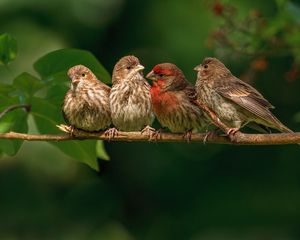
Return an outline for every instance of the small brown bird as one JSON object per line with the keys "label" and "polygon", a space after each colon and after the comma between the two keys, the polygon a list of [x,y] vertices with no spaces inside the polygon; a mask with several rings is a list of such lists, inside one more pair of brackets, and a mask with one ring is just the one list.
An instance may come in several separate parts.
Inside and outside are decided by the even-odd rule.
{"label": "small brown bird", "polygon": [[62,109],[63,114],[66,121],[69,124],[73,127],[87,131],[95,131],[102,130],[108,128],[111,123],[109,99],[110,88],[106,85],[97,79],[90,69],[82,65],[76,65],[68,70],[68,75],[71,79],[71,83],[70,90],[66,93]]}
{"label": "small brown bird", "polygon": [[193,68],[198,72],[196,85],[196,89],[199,101],[206,105],[210,109],[214,112],[221,121],[230,128],[227,133],[231,135],[247,124],[251,122],[276,129],[281,132],[291,133],[292,131],[281,123],[270,111],[270,109],[275,108],[253,87],[234,76],[232,74],[221,61],[215,58],[209,58],[204,59],[203,63]]}
{"label": "small brown bird", "polygon": [[178,133],[184,133],[184,138],[190,139],[191,134],[193,130],[199,131],[208,125],[208,120],[200,108],[195,103],[197,96],[194,86],[188,82],[183,73],[177,66],[171,63],[163,63],[155,66],[149,74],[146,77],[153,80],[153,85],[151,88],[151,98],[153,111],[161,125],[170,129],[171,132]]}
{"label": "small brown bird", "polygon": [[112,79],[112,87],[110,95],[110,103],[112,122],[116,128],[111,129],[111,138],[117,133],[117,129],[123,131],[140,131],[153,130],[150,126],[154,120],[154,116],[151,105],[150,86],[148,82],[144,79],[142,71],[144,68],[140,63],[138,58],[134,56],[125,56],[118,61],[114,67]]}

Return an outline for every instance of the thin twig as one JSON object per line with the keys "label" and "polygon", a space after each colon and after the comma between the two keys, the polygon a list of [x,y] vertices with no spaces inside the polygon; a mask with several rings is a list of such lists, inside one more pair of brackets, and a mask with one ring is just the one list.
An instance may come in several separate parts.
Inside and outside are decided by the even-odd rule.
{"label": "thin twig", "polygon": [[[286,133],[264,134],[244,134],[242,133],[236,133],[233,143],[230,139],[224,136],[208,135],[207,139],[206,137],[207,134],[203,133],[192,134],[190,142],[199,142],[203,143],[206,138],[206,143],[223,144],[248,145],[276,145],[293,144],[300,143],[300,132],[296,133]],[[104,140],[108,141],[109,137],[103,132],[91,133],[75,129],[73,132],[73,137],[69,134],[64,135],[36,134],[26,134],[13,132],[5,133],[0,133],[0,139],[17,139],[29,141],[61,141],[80,140],[93,139]],[[118,132],[118,135],[114,137],[111,141],[124,141],[128,142],[137,141],[142,142],[149,141],[149,135],[138,132]],[[160,138],[154,142],[186,142],[183,138],[183,134],[165,133],[161,133]]]}
{"label": "thin twig", "polygon": [[0,119],[6,115],[8,113],[14,110],[19,108],[23,108],[25,111],[29,112],[30,110],[30,105],[24,104],[14,104],[16,105],[12,105],[3,110],[0,114]]}

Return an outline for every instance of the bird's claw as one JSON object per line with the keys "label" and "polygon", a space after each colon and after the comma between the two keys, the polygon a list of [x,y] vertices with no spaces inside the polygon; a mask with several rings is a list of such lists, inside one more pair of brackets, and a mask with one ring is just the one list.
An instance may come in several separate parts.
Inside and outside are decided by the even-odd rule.
{"label": "bird's claw", "polygon": [[108,136],[108,141],[109,141],[115,138],[115,136],[119,136],[117,135],[119,134],[117,129],[115,128],[110,128],[104,132],[104,134],[107,138]]}
{"label": "bird's claw", "polygon": [[190,130],[186,131],[183,135],[183,139],[187,141],[188,142],[192,141],[191,140],[192,132],[192,130]]}
{"label": "bird's claw", "polygon": [[221,129],[216,129],[212,130],[207,130],[203,140],[203,144],[206,144],[208,139],[209,138],[213,138],[215,136],[219,136],[219,130]]}
{"label": "bird's claw", "polygon": [[144,134],[146,131],[147,136],[148,134],[150,138],[152,134],[156,132],[155,128],[150,127],[152,126],[147,125],[144,129],[141,130],[141,134]]}
{"label": "bird's claw", "polygon": [[228,137],[229,137],[231,141],[234,141],[235,134],[238,132],[239,132],[239,128],[229,128],[226,133]]}
{"label": "bird's claw", "polygon": [[71,125],[70,124],[69,129],[70,136],[74,137],[74,134],[75,126]]}
{"label": "bird's claw", "polygon": [[59,124],[61,125],[56,125],[57,128],[62,131],[71,135],[72,135],[75,127],[71,125]]}
{"label": "bird's claw", "polygon": [[206,144],[208,138],[214,135],[215,133],[215,131],[206,131],[206,133],[203,140],[203,144]]}
{"label": "bird's claw", "polygon": [[72,137],[76,136],[74,134],[75,126],[73,125],[61,125],[59,126],[58,126],[60,130],[61,130],[67,133]]}
{"label": "bird's claw", "polygon": [[156,130],[153,132],[152,133],[150,137],[149,141],[158,141],[156,140],[161,139],[162,129],[161,128],[157,130]]}

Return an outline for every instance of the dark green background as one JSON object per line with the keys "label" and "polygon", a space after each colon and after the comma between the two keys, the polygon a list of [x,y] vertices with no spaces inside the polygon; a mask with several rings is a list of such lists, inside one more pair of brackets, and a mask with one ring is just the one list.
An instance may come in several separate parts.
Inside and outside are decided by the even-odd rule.
{"label": "dark green background", "polygon": [[[0,239],[106,239],[110,240],[153,239],[229,240],[234,239],[300,239],[300,146],[232,146],[177,143],[105,143],[111,161],[99,160],[101,170],[99,174],[85,165],[73,161],[46,143],[30,142],[23,145],[19,154],[12,158],[0,159]],[[13,78],[24,70],[35,74],[32,65],[39,57],[53,50],[70,47],[90,50],[110,72],[118,59],[124,55],[133,54],[140,58],[146,73],[158,62],[172,62],[177,64],[191,81],[195,82],[196,74],[192,69],[206,56],[219,56],[217,50],[208,47],[208,36],[219,24],[220,20],[211,11],[213,1],[203,0],[143,0],[97,0],[7,1],[1,0],[0,5],[0,28],[2,32],[9,32],[17,39],[19,46],[18,59],[7,68],[0,68],[1,82]],[[273,113],[293,130],[300,130],[296,115],[300,108],[300,79],[291,82],[285,81],[284,76],[291,64],[291,56],[270,58],[267,70],[257,74],[254,84],[276,108]],[[236,1],[228,1],[235,6],[243,17],[252,9],[259,9],[268,20],[278,12],[275,1]],[[237,59],[228,54],[221,57],[238,77],[249,69],[249,58]]]}

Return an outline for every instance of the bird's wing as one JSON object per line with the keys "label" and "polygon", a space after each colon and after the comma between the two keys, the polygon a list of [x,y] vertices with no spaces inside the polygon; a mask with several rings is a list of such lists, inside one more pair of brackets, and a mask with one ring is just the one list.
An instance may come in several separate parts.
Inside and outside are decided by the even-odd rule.
{"label": "bird's wing", "polygon": [[250,102],[256,103],[266,108],[274,108],[274,106],[270,103],[254,88],[250,85],[235,77],[231,75],[225,79],[220,79],[219,81],[215,81],[214,86],[217,91],[222,95],[225,97],[233,100],[235,98],[244,98],[248,100]]}
{"label": "bird's wing", "polygon": [[[65,99],[61,104],[61,112],[64,119],[67,124],[70,125],[69,121],[68,120],[65,111],[64,113],[64,108],[63,107]],[[66,96],[65,97],[66,99]]]}
{"label": "bird's wing", "polygon": [[190,100],[190,101],[194,103],[195,100],[197,100],[197,93],[194,86],[192,84],[188,84],[184,89],[185,90],[183,90],[186,95]]}
{"label": "bird's wing", "polygon": [[276,126],[284,126],[269,110],[269,108],[274,108],[258,91],[248,84],[237,78],[233,76],[229,76],[231,77],[224,79],[220,79],[214,82],[214,89],[222,96],[232,101],[253,114],[267,122],[271,123]]}
{"label": "bird's wing", "polygon": [[103,82],[103,87],[104,85],[103,89],[109,94],[110,94],[111,88],[105,84]]}
{"label": "bird's wing", "polygon": [[70,124],[70,123],[67,118],[65,113],[62,108],[61,113],[62,111],[62,115],[65,121],[69,126]]}
{"label": "bird's wing", "polygon": [[94,86],[98,88],[99,87],[104,90],[109,94],[111,90],[111,87],[100,81],[97,81],[96,85]]}

